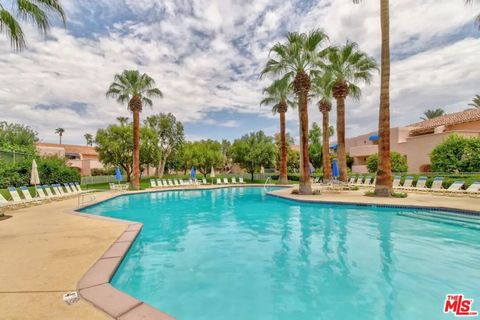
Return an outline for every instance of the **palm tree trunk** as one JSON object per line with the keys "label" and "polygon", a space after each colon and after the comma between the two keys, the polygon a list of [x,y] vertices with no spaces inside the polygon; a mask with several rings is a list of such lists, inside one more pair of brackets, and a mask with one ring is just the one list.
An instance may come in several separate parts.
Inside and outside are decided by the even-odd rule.
{"label": "palm tree trunk", "polygon": [[280,127],[281,145],[280,166],[280,171],[279,182],[282,183],[287,183],[288,181],[287,170],[287,151],[286,138],[285,117],[285,112],[280,112]]}
{"label": "palm tree trunk", "polygon": [[139,121],[140,115],[138,110],[134,110],[133,113],[133,166],[132,183],[132,187],[135,191],[140,189],[140,170],[139,149],[140,144],[139,137],[139,129],[140,125]]}
{"label": "palm tree trunk", "polygon": [[60,139],[59,144],[62,144],[62,134],[59,134],[59,141]]}
{"label": "palm tree trunk", "polygon": [[336,99],[337,105],[337,149],[339,169],[339,180],[345,182],[347,181],[347,170],[346,157],[345,134],[345,98],[341,97]]}
{"label": "palm tree trunk", "polygon": [[299,194],[312,194],[312,190],[309,171],[309,157],[308,134],[308,103],[307,101],[308,91],[306,92],[301,92],[298,94],[299,106],[299,116],[300,138],[300,154],[301,158],[300,161]]}
{"label": "palm tree trunk", "polygon": [[323,165],[323,179],[324,181],[329,180],[331,180],[332,176],[330,159],[329,150],[329,116],[328,112],[322,112],[323,120],[322,118],[323,132],[323,139],[322,143],[323,143],[322,147],[323,153],[322,159]]}
{"label": "palm tree trunk", "polygon": [[390,74],[390,55],[389,32],[389,0],[380,0],[382,45],[381,52],[381,84],[380,99],[379,122],[379,162],[377,174],[377,178],[375,188],[375,195],[386,197],[390,196],[392,192],[392,177],[390,155],[390,112],[389,108],[390,104],[389,96]]}

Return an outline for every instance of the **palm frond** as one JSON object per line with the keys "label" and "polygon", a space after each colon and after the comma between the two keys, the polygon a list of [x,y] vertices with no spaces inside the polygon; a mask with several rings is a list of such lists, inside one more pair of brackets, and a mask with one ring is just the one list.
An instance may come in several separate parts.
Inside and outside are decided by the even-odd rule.
{"label": "palm frond", "polygon": [[40,31],[44,33],[48,30],[49,26],[48,18],[46,14],[42,9],[32,2],[28,0],[17,0],[17,5],[20,16],[26,21],[35,23]]}
{"label": "palm frond", "polygon": [[10,13],[10,12],[0,7],[0,33],[5,33],[11,42],[11,46],[18,51],[20,51],[26,47],[23,30],[20,25]]}
{"label": "palm frond", "polygon": [[64,11],[61,5],[60,4],[59,0],[32,0],[36,2],[45,9],[57,13],[61,18],[64,25],[66,24],[66,16]]}

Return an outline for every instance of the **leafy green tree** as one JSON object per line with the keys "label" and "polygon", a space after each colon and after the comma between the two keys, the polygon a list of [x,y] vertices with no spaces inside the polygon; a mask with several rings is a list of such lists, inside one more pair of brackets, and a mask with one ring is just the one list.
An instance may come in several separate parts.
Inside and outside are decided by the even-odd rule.
{"label": "leafy green tree", "polygon": [[[99,154],[100,161],[105,165],[115,167],[120,166],[126,174],[129,182],[131,180],[133,169],[133,132],[132,125],[111,125],[106,128],[98,130],[95,137],[96,145],[96,149]],[[147,127],[142,127],[140,131],[141,144],[140,145],[141,155],[139,159],[141,167],[157,164],[160,153],[158,146],[158,139],[154,131]]]}
{"label": "leafy green tree", "polygon": [[196,169],[205,176],[209,173],[212,167],[217,167],[222,165],[223,161],[222,146],[218,141],[210,140],[204,140],[192,142],[188,145],[186,152],[187,153],[186,158],[188,165],[188,167],[195,166]]}
{"label": "leafy green tree", "polygon": [[324,32],[319,30],[314,30],[308,33],[287,33],[287,42],[275,44],[271,50],[271,56],[262,72],[262,75],[272,75],[273,77],[288,78],[297,97],[297,103],[299,112],[301,161],[300,170],[300,183],[299,194],[312,194],[312,190],[309,171],[309,166],[308,123],[308,100],[311,84],[311,78],[320,72],[320,64],[322,58],[329,50],[321,48],[329,38]]}
{"label": "leafy green tree", "polygon": [[[5,33],[10,40],[12,47],[19,51],[23,50],[26,46],[25,38],[23,30],[19,22],[17,21],[15,16],[27,22],[31,22],[36,25],[37,29],[44,34],[46,34],[50,26],[48,14],[53,13],[58,14],[65,25],[65,14],[63,9],[60,4],[59,0],[14,0],[8,1],[4,0],[0,0],[0,32]],[[7,8],[11,7],[11,13]]]}
{"label": "leafy green tree", "polygon": [[422,120],[426,120],[436,118],[444,115],[445,113],[445,111],[443,109],[439,108],[431,110],[430,109],[424,112],[424,117],[421,117]]}
{"label": "leafy green tree", "polygon": [[329,50],[327,70],[332,76],[334,83],[332,87],[332,94],[336,101],[337,111],[337,142],[338,146],[337,150],[340,175],[339,180],[346,182],[347,178],[346,152],[345,141],[345,101],[347,97],[359,99],[361,95],[361,91],[357,84],[361,82],[370,83],[373,71],[377,70],[377,65],[374,59],[370,57],[359,49],[357,44],[353,42],[347,42],[345,45]]}
{"label": "leafy green tree", "polygon": [[38,141],[38,133],[29,127],[24,125],[0,121],[0,148],[3,149],[27,153],[32,154],[36,152],[34,143]]}
{"label": "leafy green tree", "polygon": [[163,176],[166,164],[169,158],[175,151],[181,147],[185,140],[184,133],[184,128],[182,123],[176,119],[174,115],[170,113],[167,114],[161,113],[160,114],[147,117],[145,124],[154,130],[158,136],[159,146],[161,153],[160,161],[157,165],[157,176]]}
{"label": "leafy green tree", "polygon": [[253,182],[255,170],[256,171],[262,166],[266,167],[274,164],[276,155],[276,151],[273,138],[265,135],[264,131],[258,131],[243,136],[239,139],[236,139],[232,145],[232,154],[234,162],[238,163],[251,174],[251,179]]}
{"label": "leafy green tree", "polygon": [[287,160],[287,164],[288,172],[297,172],[299,171],[300,161],[300,154],[299,152],[295,150],[289,149],[288,152]]}
{"label": "leafy green tree", "polygon": [[116,98],[117,102],[122,104],[128,103],[128,108],[133,114],[133,157],[132,188],[137,191],[140,187],[140,114],[143,108],[143,105],[152,106],[153,102],[150,98],[161,98],[163,95],[160,89],[156,88],[154,79],[146,74],[142,74],[137,70],[125,70],[120,74],[114,75],[114,81],[110,86],[106,93],[106,97]]}
{"label": "leafy green tree", "polygon": [[471,103],[469,103],[469,107],[470,106],[477,108],[480,108],[480,95],[477,94],[473,99]]}
{"label": "leafy green tree", "polygon": [[322,135],[322,131],[319,125],[315,122],[313,122],[309,134],[309,150],[310,154],[309,155],[310,161],[315,168],[320,168],[322,165],[322,145],[321,141]]}
{"label": "leafy green tree", "polygon": [[480,172],[480,138],[469,138],[456,135],[452,135],[436,146],[430,154],[431,166],[432,171],[437,172]]}
{"label": "leafy green tree", "polygon": [[[396,173],[400,173],[407,172],[408,170],[408,166],[406,157],[396,152],[391,152],[390,154],[392,166],[392,171]],[[371,154],[367,159],[367,167],[369,172],[372,173],[376,173],[378,169],[378,154]]]}
{"label": "leafy green tree", "polygon": [[93,140],[93,135],[89,133],[86,133],[84,136],[84,137],[86,141],[86,145],[88,146],[92,146],[93,144],[94,138]]}
{"label": "leafy green tree", "polygon": [[279,183],[288,183],[287,168],[287,153],[286,130],[285,114],[287,111],[289,106],[293,108],[294,104],[289,98],[292,93],[292,88],[287,77],[275,81],[268,87],[263,90],[263,94],[267,96],[260,102],[260,105],[271,105],[273,114],[279,113],[280,117],[280,168]]}
{"label": "leafy green tree", "polygon": [[65,129],[60,127],[59,129],[58,127],[55,131],[55,133],[59,135],[59,144],[62,144],[62,138],[63,134],[65,131]]}

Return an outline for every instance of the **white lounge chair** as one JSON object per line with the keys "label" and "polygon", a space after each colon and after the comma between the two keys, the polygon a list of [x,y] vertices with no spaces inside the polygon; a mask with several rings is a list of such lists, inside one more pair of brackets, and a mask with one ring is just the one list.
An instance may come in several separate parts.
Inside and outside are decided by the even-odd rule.
{"label": "white lounge chair", "polygon": [[174,186],[180,186],[180,184],[177,179],[173,179]]}
{"label": "white lounge chair", "polygon": [[49,185],[44,185],[42,186],[44,190],[44,191],[46,194],[48,198],[54,198],[55,196],[52,192],[52,190]]}
{"label": "white lounge chair", "polygon": [[150,187],[152,188],[156,188],[158,187],[155,179],[150,179]]}
{"label": "white lounge chair", "polygon": [[216,178],[216,184],[218,185],[222,184],[221,179],[220,178]]}
{"label": "white lounge chair", "polygon": [[1,193],[0,194],[0,207],[3,207],[9,205],[9,201],[5,199]]}
{"label": "white lounge chair", "polygon": [[234,177],[231,178],[231,183],[233,184],[237,184],[236,178]]}
{"label": "white lounge chair", "polygon": [[82,190],[80,183],[76,182],[74,184],[79,192],[87,192],[89,191],[85,190],[86,191]]}
{"label": "white lounge chair", "polygon": [[29,190],[26,186],[22,186],[19,188],[23,195],[25,199],[25,201],[33,201],[34,199],[31,195]]}
{"label": "white lounge chair", "polygon": [[364,181],[364,177],[362,176],[358,176],[357,180],[355,184],[355,185],[360,186],[364,184],[363,179]]}
{"label": "white lounge chair", "polygon": [[43,186],[35,186],[35,189],[39,199],[40,199],[44,200],[48,198],[44,191],[45,190],[41,187]]}
{"label": "white lounge chair", "polygon": [[460,189],[464,186],[464,181],[455,181],[446,189],[441,190],[438,192],[441,192],[445,194],[460,194],[464,192],[465,190]]}
{"label": "white lounge chair", "polygon": [[239,177],[239,182],[240,184],[244,184],[245,183],[243,177]]}
{"label": "white lounge chair", "polygon": [[229,178],[224,177],[223,180],[223,184],[229,184],[228,179]]}
{"label": "white lounge chair", "polygon": [[444,178],[442,177],[435,177],[433,181],[430,189],[426,189],[426,190],[436,192],[441,192],[444,190],[442,185],[443,183]]}
{"label": "white lounge chair", "polygon": [[167,182],[168,182],[168,186],[174,186],[173,181],[170,179],[168,179]]}
{"label": "white lounge chair", "polygon": [[392,186],[395,188],[400,186],[401,176],[395,176],[392,183]]}
{"label": "white lounge chair", "polygon": [[68,184],[70,187],[70,188],[74,194],[77,193],[79,193],[79,189],[78,191],[75,185],[73,184],[75,183],[70,183],[72,182],[68,183]]}
{"label": "white lounge chair", "polygon": [[408,190],[412,189],[413,179],[414,179],[413,176],[407,176],[404,181],[403,185],[397,187],[397,189]]}
{"label": "white lounge chair", "polygon": [[66,191],[67,196],[68,195],[72,195],[74,193],[73,190],[71,190],[70,186],[66,183],[64,183],[64,187]]}
{"label": "white lounge chair", "polygon": [[420,191],[425,191],[426,189],[426,183],[428,178],[424,176],[420,176],[417,181],[415,187],[411,188],[411,190]]}
{"label": "white lounge chair", "polygon": [[205,185],[207,184],[207,182],[206,178],[203,178],[202,180],[202,184]]}
{"label": "white lounge chair", "polygon": [[350,177],[350,178],[348,183],[351,184],[355,184],[355,180],[356,178],[357,177],[354,176]]}
{"label": "white lounge chair", "polygon": [[25,202],[20,196],[17,191],[16,188],[12,187],[8,187],[8,190],[12,199],[13,203],[21,203]]}
{"label": "white lounge chair", "polygon": [[372,183],[372,178],[371,176],[367,176],[365,179],[364,183],[362,184],[365,186],[370,186]]}
{"label": "white lounge chair", "polygon": [[480,193],[480,182],[477,181],[477,182],[472,183],[465,191],[465,193],[473,195],[479,195]]}

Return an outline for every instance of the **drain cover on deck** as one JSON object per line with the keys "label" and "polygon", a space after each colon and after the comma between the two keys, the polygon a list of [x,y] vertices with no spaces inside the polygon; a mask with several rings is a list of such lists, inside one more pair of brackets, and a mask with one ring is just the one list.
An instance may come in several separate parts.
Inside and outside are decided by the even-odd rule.
{"label": "drain cover on deck", "polygon": [[66,304],[70,305],[77,302],[80,298],[77,292],[71,292],[64,294],[63,299]]}

